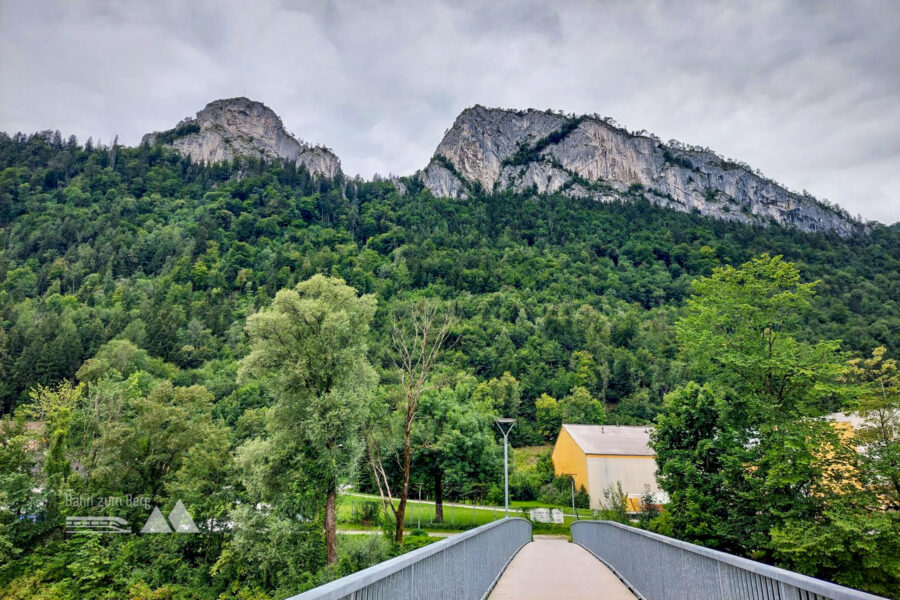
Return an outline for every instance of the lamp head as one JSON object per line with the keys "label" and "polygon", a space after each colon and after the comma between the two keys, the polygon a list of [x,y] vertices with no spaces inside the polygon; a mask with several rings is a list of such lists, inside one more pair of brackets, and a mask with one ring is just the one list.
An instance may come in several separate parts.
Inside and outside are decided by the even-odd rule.
{"label": "lamp head", "polygon": [[516,419],[512,418],[499,418],[495,419],[495,423],[498,427],[498,428],[505,437],[510,432],[516,421]]}

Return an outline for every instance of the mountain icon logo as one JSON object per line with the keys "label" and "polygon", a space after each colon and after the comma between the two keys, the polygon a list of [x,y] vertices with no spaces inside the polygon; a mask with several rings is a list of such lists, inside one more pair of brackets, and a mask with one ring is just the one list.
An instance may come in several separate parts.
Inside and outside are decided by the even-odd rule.
{"label": "mountain icon logo", "polygon": [[164,517],[158,507],[155,505],[153,511],[141,530],[141,534],[166,534],[175,532],[193,534],[199,533],[199,530],[181,500],[178,500],[175,506],[169,515],[168,522]]}

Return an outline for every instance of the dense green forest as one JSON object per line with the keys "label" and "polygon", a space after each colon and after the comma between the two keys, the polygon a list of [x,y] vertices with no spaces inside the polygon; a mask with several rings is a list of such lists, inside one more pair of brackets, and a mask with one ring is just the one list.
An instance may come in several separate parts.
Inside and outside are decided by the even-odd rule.
{"label": "dense green forest", "polygon": [[[694,385],[735,385],[726,375],[685,355],[685,345],[702,346],[682,330],[692,317],[688,300],[722,265],[742,265],[767,252],[795,265],[801,281],[816,283],[790,332],[799,345],[839,339],[840,362],[884,348],[887,359],[900,355],[900,227],[876,225],[865,235],[848,239],[781,228],[741,225],[655,208],[634,187],[628,202],[607,204],[558,196],[495,194],[462,200],[434,198],[411,177],[394,182],[315,178],[293,165],[244,158],[229,164],[198,165],[161,146],[97,147],[51,133],[0,137],[0,411],[6,418],[0,456],[0,506],[16,508],[0,520],[0,587],[9,598],[265,598],[286,596],[404,549],[403,544],[345,549],[337,564],[326,565],[323,509],[311,496],[332,494],[341,481],[377,491],[362,442],[332,440],[357,468],[329,476],[328,489],[274,484],[263,476],[264,434],[278,440],[278,415],[294,414],[282,398],[292,390],[266,384],[266,370],[247,357],[266,350],[257,325],[291,306],[283,290],[297,289],[301,299],[355,298],[360,322],[338,336],[365,356],[349,368],[357,387],[345,394],[349,413],[386,431],[402,385],[392,359],[391,324],[428,300],[455,318],[420,405],[430,425],[418,431],[412,473],[429,497],[484,500],[495,496],[503,479],[491,419],[500,414],[519,418],[511,440],[516,447],[552,442],[562,421],[650,424],[665,408],[666,427],[699,401]],[[65,506],[66,494],[95,497],[145,496],[168,511],[181,498],[205,532],[198,536],[65,537],[58,532],[63,516],[82,513]],[[513,475],[513,496],[527,500],[552,492],[553,477],[543,469],[540,476]],[[690,539],[777,561],[762,545],[731,547],[735,532],[701,532]],[[257,502],[291,497],[297,503],[266,514],[248,508]],[[387,408],[379,415],[363,414],[361,392]],[[827,573],[801,555],[791,566],[811,573]],[[43,423],[40,457],[34,453],[34,422]],[[147,517],[145,505],[124,510],[135,523]],[[670,460],[689,460],[672,445]],[[660,528],[679,535],[677,520]],[[846,408],[835,395],[827,409]]]}

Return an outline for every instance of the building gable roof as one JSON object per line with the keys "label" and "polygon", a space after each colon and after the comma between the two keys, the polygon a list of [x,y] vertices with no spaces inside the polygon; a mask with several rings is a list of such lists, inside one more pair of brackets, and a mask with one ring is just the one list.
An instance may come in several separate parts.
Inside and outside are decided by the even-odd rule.
{"label": "building gable roof", "polygon": [[578,446],[589,455],[655,456],[654,452],[649,446],[649,437],[653,428],[648,426],[622,426],[563,424],[562,428],[567,431]]}

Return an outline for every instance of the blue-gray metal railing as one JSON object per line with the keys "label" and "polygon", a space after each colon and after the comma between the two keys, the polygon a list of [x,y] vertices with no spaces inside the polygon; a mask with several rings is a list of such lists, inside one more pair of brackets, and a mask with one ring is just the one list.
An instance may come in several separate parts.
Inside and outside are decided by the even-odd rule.
{"label": "blue-gray metal railing", "polygon": [[885,600],[877,596],[754,561],[609,521],[575,521],[571,527],[572,539],[605,563],[638,594],[648,600]]}
{"label": "blue-gray metal railing", "polygon": [[287,600],[481,600],[486,597],[509,562],[523,545],[531,541],[531,522],[520,518],[504,518],[426,546],[292,597]]}

